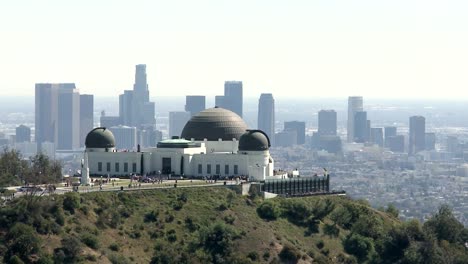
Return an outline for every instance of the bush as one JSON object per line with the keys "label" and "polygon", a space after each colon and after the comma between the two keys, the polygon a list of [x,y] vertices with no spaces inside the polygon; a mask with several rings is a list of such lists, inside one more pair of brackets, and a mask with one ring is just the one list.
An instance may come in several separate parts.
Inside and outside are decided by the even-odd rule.
{"label": "bush", "polygon": [[93,249],[98,249],[99,247],[99,243],[98,238],[94,235],[86,232],[81,235],[81,240],[84,244]]}
{"label": "bush", "polygon": [[145,214],[144,217],[144,222],[156,222],[158,219],[157,218],[159,214],[159,212],[157,211],[152,210],[151,212]]}
{"label": "bush", "polygon": [[113,264],[130,264],[130,261],[123,256],[118,254],[110,254],[108,257],[109,261]]}
{"label": "bush", "polygon": [[227,215],[224,217],[224,221],[228,224],[231,224],[231,226],[234,222],[236,218],[234,217],[236,216],[231,215]]}
{"label": "bush", "polygon": [[278,255],[283,262],[292,263],[297,263],[301,256],[300,252],[295,248],[290,245],[285,245],[279,254],[280,255]]}
{"label": "bush", "polygon": [[177,239],[176,233],[174,229],[172,229],[168,231],[166,235],[168,241],[172,243],[176,241]]}
{"label": "bush", "polygon": [[323,230],[325,234],[331,237],[338,237],[340,232],[340,229],[334,224],[325,224],[324,228]]}
{"label": "bush", "polygon": [[346,238],[343,243],[344,248],[347,253],[351,254],[356,256],[360,261],[361,262],[365,260],[371,255],[374,253],[374,244],[372,240],[372,239],[365,237],[355,233],[350,233]]}
{"label": "bush", "polygon": [[80,241],[76,237],[72,236],[68,236],[61,240],[62,244],[62,248],[65,254],[68,258],[75,259],[79,256],[82,250],[82,245]]}
{"label": "bush", "polygon": [[80,197],[79,193],[75,192],[68,192],[66,193],[65,193],[63,201],[63,208],[71,213],[74,213],[75,211],[76,208],[77,210],[80,206]]}
{"label": "bush", "polygon": [[324,243],[323,240],[321,240],[317,242],[316,245],[318,249],[322,249],[324,247]]}
{"label": "bush", "polygon": [[116,243],[112,243],[109,245],[109,249],[113,251],[117,251],[116,252],[120,250],[120,246]]}
{"label": "bush", "polygon": [[257,214],[262,218],[268,220],[275,220],[279,217],[280,213],[280,211],[276,203],[266,200],[268,201],[263,202],[257,209]]}
{"label": "bush", "polygon": [[257,261],[259,258],[259,256],[257,252],[253,251],[252,251],[247,254],[247,258],[248,258],[253,261]]}
{"label": "bush", "polygon": [[201,246],[214,257],[214,256],[218,255],[224,257],[230,255],[232,251],[233,247],[233,241],[239,237],[237,230],[230,226],[228,226],[223,223],[215,223],[208,227],[199,231],[199,238],[198,236],[199,245]]}
{"label": "bush", "polygon": [[41,244],[40,239],[35,231],[32,227],[22,223],[16,223],[10,230],[5,237],[8,242],[8,250],[6,254],[7,257],[12,257],[16,255],[19,258],[24,261],[28,261],[28,258],[30,255],[39,253]]}
{"label": "bush", "polygon": [[392,204],[389,204],[386,210],[385,211],[392,216],[396,218],[398,218],[399,214],[399,212],[397,208]]}

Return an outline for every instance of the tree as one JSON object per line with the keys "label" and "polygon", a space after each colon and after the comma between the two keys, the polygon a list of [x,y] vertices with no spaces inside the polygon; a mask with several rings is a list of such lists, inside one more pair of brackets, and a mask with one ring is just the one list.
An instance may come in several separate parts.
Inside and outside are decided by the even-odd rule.
{"label": "tree", "polygon": [[40,249],[40,245],[41,241],[36,232],[32,227],[23,223],[16,223],[10,230],[7,234],[6,238],[8,246],[8,250],[5,258],[8,259],[16,255],[19,258],[24,261],[29,262],[28,257],[33,254],[39,253]]}
{"label": "tree", "polygon": [[66,194],[65,192],[63,203],[63,208],[73,213],[74,213],[76,208],[77,210],[80,206],[80,197],[79,193],[75,192],[67,192]]}
{"label": "tree", "polygon": [[0,186],[4,186],[21,185],[24,179],[24,175],[28,173],[29,166],[26,160],[22,157],[21,153],[16,150],[12,149],[4,148],[2,153],[0,155]]}
{"label": "tree", "polygon": [[446,240],[451,243],[462,242],[460,238],[464,231],[464,226],[453,216],[451,208],[447,204],[440,206],[438,213],[437,213],[423,225],[424,230],[435,234],[438,240]]}
{"label": "tree", "polygon": [[276,220],[279,215],[280,215],[280,211],[276,203],[266,200],[268,201],[263,202],[257,209],[257,212],[260,217],[267,220]]}
{"label": "tree", "polygon": [[372,239],[365,237],[355,233],[350,233],[343,242],[344,248],[347,253],[355,255],[361,262],[366,260],[368,257],[374,253],[374,244]]}
{"label": "tree", "polygon": [[205,229],[199,230],[199,244],[208,252],[214,257],[218,255],[222,257],[229,256],[232,252],[234,240],[240,237],[239,236],[237,231],[234,228],[223,223],[219,222],[212,225]]}
{"label": "tree", "polygon": [[399,214],[399,212],[397,208],[392,204],[389,204],[386,210],[386,212],[393,216],[393,217],[398,218]]}

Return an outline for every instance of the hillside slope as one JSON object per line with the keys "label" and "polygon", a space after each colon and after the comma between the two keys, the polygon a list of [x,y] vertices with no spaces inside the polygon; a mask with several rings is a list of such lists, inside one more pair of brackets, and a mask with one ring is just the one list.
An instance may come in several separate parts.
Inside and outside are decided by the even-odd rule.
{"label": "hillside slope", "polygon": [[[96,263],[310,263],[432,263],[437,263],[450,257],[451,263],[468,263],[467,252],[462,243],[468,238],[466,229],[454,222],[446,212],[439,212],[440,219],[423,227],[417,221],[403,223],[390,214],[372,209],[364,202],[354,201],[344,197],[314,197],[287,199],[277,198],[265,201],[256,196],[242,197],[227,189],[220,188],[198,188],[86,194],[70,193],[65,195],[30,199],[19,199],[0,209],[0,252],[6,263],[36,262],[41,263],[71,263],[75,262]],[[440,230],[441,223],[450,230]]]}

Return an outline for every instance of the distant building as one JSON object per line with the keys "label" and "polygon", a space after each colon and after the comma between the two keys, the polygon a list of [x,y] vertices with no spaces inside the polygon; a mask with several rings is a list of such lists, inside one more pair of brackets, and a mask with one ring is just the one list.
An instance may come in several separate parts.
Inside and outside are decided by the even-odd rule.
{"label": "distant building", "polygon": [[397,127],[393,126],[388,126],[384,128],[385,143],[385,147],[389,147],[389,138],[397,135]]}
{"label": "distant building", "polygon": [[403,135],[395,135],[397,136],[392,136],[387,139],[388,141],[388,147],[391,151],[396,152],[404,152],[405,150],[405,139]]}
{"label": "distant building", "polygon": [[333,110],[320,110],[318,114],[318,133],[321,135],[328,135],[333,136],[337,135],[337,113]]}
{"label": "distant building", "polygon": [[288,122],[284,122],[284,131],[295,131],[297,136],[297,144],[300,145],[301,145],[305,143],[305,122],[295,121],[286,121]]}
{"label": "distant building", "polygon": [[425,118],[422,116],[412,116],[409,120],[409,146],[408,144],[409,149],[408,150],[410,155],[415,154],[421,151],[425,150]]}
{"label": "distant building", "polygon": [[15,138],[16,143],[29,142],[31,142],[31,129],[28,127],[24,125],[21,125],[16,128],[16,140]]}
{"label": "distant building", "polygon": [[335,135],[336,136],[328,135],[319,135],[319,139],[318,148],[320,150],[324,150],[330,153],[338,154],[338,153],[342,152],[342,143],[340,137]]}
{"label": "distant building", "polygon": [[100,126],[109,128],[111,127],[118,126],[121,124],[121,120],[119,116],[106,116],[105,110],[101,112],[100,121]]}
{"label": "distant building", "polygon": [[119,126],[110,127],[109,129],[113,134],[115,138],[115,142],[116,148],[121,149],[125,149],[130,151],[134,150],[133,151],[137,149],[137,130],[135,127],[131,127],[119,125]]}
{"label": "distant building", "polygon": [[206,109],[206,98],[205,96],[195,95],[188,95],[190,96],[186,96],[186,100],[185,109],[186,112],[190,112],[190,115],[193,116],[202,111]]}
{"label": "distant building", "polygon": [[169,112],[169,137],[171,138],[175,136],[180,137],[183,129],[186,124],[190,119],[191,117],[190,112],[175,111],[173,112]]}
{"label": "distant building", "polygon": [[226,81],[224,85],[224,99],[225,108],[234,112],[241,117],[243,116],[243,85],[241,81]]}
{"label": "distant building", "polygon": [[425,150],[435,150],[436,138],[436,137],[435,133],[425,133]]}
{"label": "distant building", "polygon": [[368,129],[367,116],[367,112],[363,111],[359,111],[354,113],[354,120],[353,124],[354,128],[354,142],[361,143],[363,143],[367,141],[368,137]]}
{"label": "distant building", "polygon": [[298,141],[297,132],[294,130],[285,130],[281,132],[275,134],[275,143],[277,147],[290,147],[298,144],[297,141]]}
{"label": "distant building", "polygon": [[80,147],[84,147],[85,145],[85,139],[87,135],[94,127],[94,97],[93,95],[89,95],[83,94],[84,95],[80,95]]}
{"label": "distant building", "polygon": [[32,156],[36,155],[37,151],[37,145],[36,143],[23,141],[24,142],[18,142],[16,143],[14,148],[20,152],[24,156],[22,157],[28,158]]}
{"label": "distant building", "polygon": [[275,131],[275,101],[271,93],[262,93],[259,99],[258,110],[258,128],[266,133],[270,139],[272,145],[274,145]]}
{"label": "distant building", "polygon": [[215,97],[215,107],[217,107],[227,109],[227,105],[226,107],[224,97],[223,95],[218,95],[216,96]]}
{"label": "distant building", "polygon": [[354,123],[355,113],[363,111],[363,97],[359,96],[350,96],[348,99],[348,110],[347,131],[347,138],[348,142],[353,142],[355,138],[354,131],[355,131],[355,127]]}
{"label": "distant building", "polygon": [[446,148],[448,152],[453,153],[459,153],[461,150],[460,142],[456,136],[448,136],[446,142]]}
{"label": "distant building", "polygon": [[371,132],[370,141],[371,142],[378,145],[378,146],[383,147],[384,145],[384,141],[383,128],[371,128]]}

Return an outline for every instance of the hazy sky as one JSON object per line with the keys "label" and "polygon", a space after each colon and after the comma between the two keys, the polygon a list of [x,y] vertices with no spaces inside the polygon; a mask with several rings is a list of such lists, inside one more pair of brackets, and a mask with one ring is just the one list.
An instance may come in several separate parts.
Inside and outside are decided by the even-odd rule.
{"label": "hazy sky", "polygon": [[147,67],[151,95],[222,94],[224,80],[243,80],[245,96],[258,96],[263,92],[272,92],[275,96],[340,97],[351,95],[362,95],[368,97],[419,97],[468,99],[468,1],[436,0],[344,0],[340,1],[290,0],[169,0],[165,1],[151,0],[0,0],[0,95],[33,95],[35,82],[75,82],[82,93],[112,96],[132,87],[135,64],[144,63]]}

